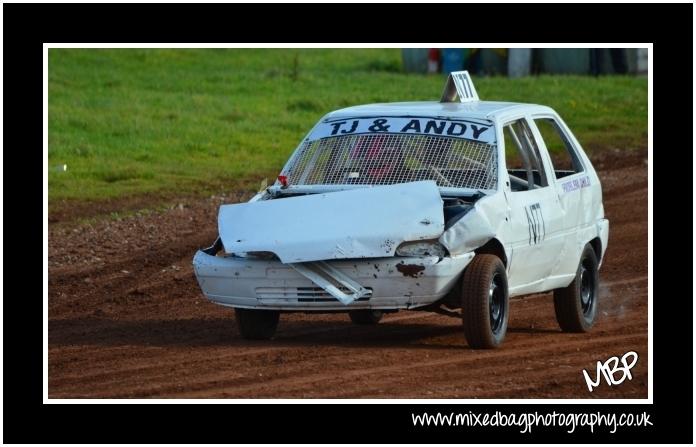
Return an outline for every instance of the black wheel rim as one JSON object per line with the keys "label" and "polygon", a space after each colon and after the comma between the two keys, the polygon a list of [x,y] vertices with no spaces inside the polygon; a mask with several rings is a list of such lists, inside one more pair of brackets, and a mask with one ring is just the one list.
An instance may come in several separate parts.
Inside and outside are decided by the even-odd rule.
{"label": "black wheel rim", "polygon": [[502,286],[500,274],[496,273],[493,277],[489,289],[489,313],[491,329],[493,333],[497,333],[503,325],[505,314],[505,294]]}
{"label": "black wheel rim", "polygon": [[586,263],[581,264],[580,279],[580,292],[582,312],[585,317],[591,317],[592,315],[596,296],[595,280],[591,266]]}

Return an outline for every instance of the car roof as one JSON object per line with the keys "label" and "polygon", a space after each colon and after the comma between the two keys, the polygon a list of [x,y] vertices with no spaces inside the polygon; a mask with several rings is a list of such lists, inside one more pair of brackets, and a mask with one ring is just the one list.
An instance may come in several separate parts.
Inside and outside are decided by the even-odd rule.
{"label": "car roof", "polygon": [[349,107],[333,111],[326,115],[323,119],[332,119],[358,117],[383,116],[409,116],[471,119],[494,120],[505,115],[528,112],[532,113],[537,112],[547,113],[553,111],[549,108],[541,105],[509,102],[488,101],[454,102],[424,101],[420,102],[401,102],[368,104]]}

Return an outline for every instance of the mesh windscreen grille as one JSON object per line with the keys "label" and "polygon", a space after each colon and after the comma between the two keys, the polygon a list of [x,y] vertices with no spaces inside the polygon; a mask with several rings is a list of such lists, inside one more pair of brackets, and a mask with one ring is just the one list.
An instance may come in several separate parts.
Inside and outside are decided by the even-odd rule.
{"label": "mesh windscreen grille", "polygon": [[464,139],[426,135],[382,134],[365,134],[331,137],[305,142],[291,164],[284,172],[291,185],[348,184],[381,185],[433,179],[441,187],[484,189],[495,189],[497,174],[496,146]]}

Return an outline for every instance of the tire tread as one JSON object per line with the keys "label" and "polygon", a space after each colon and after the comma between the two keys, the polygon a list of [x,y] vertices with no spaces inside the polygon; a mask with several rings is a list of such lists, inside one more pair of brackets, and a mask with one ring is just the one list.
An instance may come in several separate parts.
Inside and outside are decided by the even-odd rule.
{"label": "tire tread", "polygon": [[[475,348],[493,348],[499,345],[499,341],[495,340],[490,327],[488,297],[488,290],[495,270],[501,268],[505,271],[501,261],[497,256],[489,254],[478,254],[467,267],[462,278],[462,316],[465,336],[470,347]],[[506,319],[508,309],[506,303]]]}
{"label": "tire tread", "polygon": [[[558,323],[563,332],[580,333],[586,332],[592,327],[594,322],[589,324],[584,319],[582,315],[582,309],[580,306],[580,285],[578,282],[579,279],[577,275],[567,287],[553,290],[555,315]],[[584,248],[577,271],[587,256],[591,256],[596,269],[598,264],[596,255],[593,248],[588,244]],[[595,301],[599,298],[595,296]],[[594,274],[597,274],[595,270]]]}
{"label": "tire tread", "polygon": [[272,338],[275,334],[279,320],[279,311],[249,309],[235,308],[236,319],[240,334],[243,338],[253,340],[267,340]]}

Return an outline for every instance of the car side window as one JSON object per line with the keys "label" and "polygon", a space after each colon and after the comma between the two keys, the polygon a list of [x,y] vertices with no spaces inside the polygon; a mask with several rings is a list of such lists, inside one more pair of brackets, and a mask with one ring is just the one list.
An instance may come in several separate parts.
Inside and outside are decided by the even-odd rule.
{"label": "car side window", "polygon": [[548,184],[540,153],[526,119],[520,119],[503,125],[503,131],[506,160],[506,166],[511,183],[510,185],[513,192],[529,190],[547,186]]}
{"label": "car side window", "polygon": [[538,118],[533,120],[538,129],[545,144],[552,162],[555,175],[557,179],[583,171],[583,167],[575,150],[565,134],[555,120],[551,118]]}

